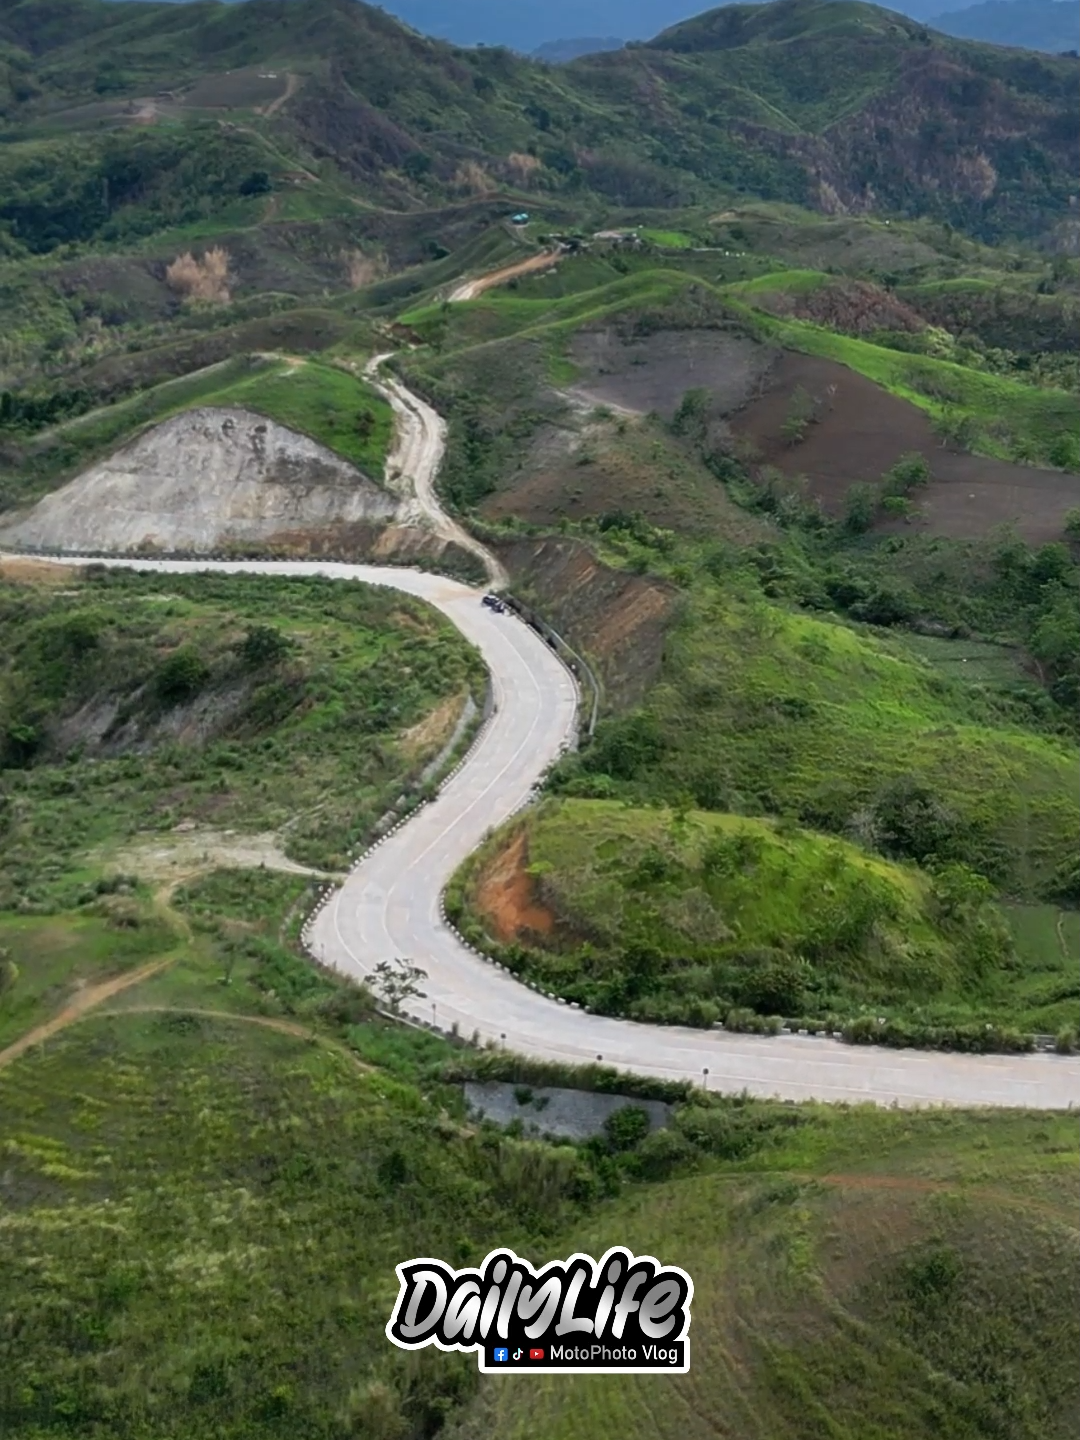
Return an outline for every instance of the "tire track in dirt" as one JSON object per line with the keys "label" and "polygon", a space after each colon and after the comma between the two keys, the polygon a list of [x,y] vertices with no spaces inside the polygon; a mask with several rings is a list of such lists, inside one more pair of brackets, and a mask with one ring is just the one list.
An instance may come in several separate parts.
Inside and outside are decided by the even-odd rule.
{"label": "tire track in dirt", "polygon": [[138,984],[172,964],[176,957],[171,955],[97,984],[81,986],[63,1008],[49,1020],[33,1027],[21,1037],[0,1051],[0,1069],[4,1068],[33,1047],[51,1038],[79,1020],[107,1000]]}

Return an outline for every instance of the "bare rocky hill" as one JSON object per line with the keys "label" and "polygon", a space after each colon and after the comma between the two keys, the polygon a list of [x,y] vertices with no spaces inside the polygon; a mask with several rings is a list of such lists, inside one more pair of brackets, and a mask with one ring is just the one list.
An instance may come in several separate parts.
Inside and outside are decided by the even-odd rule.
{"label": "bare rocky hill", "polygon": [[401,502],[352,465],[314,441],[254,413],[234,408],[199,408],[180,414],[144,433],[39,502],[30,512],[0,527],[0,543],[26,548],[73,552],[159,550],[207,552],[230,545],[270,542],[276,537],[342,524],[384,527],[396,519]]}

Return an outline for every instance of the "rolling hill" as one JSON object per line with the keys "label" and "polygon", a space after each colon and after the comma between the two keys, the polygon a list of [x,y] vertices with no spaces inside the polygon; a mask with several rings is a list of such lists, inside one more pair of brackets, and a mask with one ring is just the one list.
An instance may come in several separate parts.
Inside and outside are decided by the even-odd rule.
{"label": "rolling hill", "polygon": [[[36,250],[123,233],[120,216],[143,203],[166,171],[174,210],[184,197],[196,214],[219,213],[258,192],[264,174],[275,188],[304,168],[311,183],[358,185],[362,199],[400,209],[506,186],[542,197],[591,195],[604,204],[659,207],[748,193],[836,212],[931,213],[982,236],[1040,233],[1068,213],[1076,136],[1076,63],[1066,58],[1021,56],[941,36],[888,10],[844,0],[789,0],[723,7],[677,25],[645,44],[583,58],[556,70],[496,49],[464,50],[411,32],[384,12],[350,0],[263,0],[175,5],[68,0],[59,5],[7,0],[0,12],[0,114],[7,154],[0,198],[0,244]],[[209,168],[192,164],[194,154],[216,156]]]}

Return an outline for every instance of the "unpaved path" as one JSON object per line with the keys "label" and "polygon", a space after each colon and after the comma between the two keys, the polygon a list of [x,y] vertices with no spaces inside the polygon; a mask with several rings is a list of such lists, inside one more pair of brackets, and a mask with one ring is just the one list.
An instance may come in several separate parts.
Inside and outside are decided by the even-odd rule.
{"label": "unpaved path", "polygon": [[0,1051],[0,1069],[4,1068],[34,1046],[42,1043],[74,1023],[107,1000],[140,983],[171,964],[175,957],[169,956],[94,985],[85,985],[79,988],[65,1006],[50,1020],[32,1028],[16,1041]]}
{"label": "unpaved path", "polygon": [[396,418],[394,441],[386,463],[386,486],[405,502],[397,524],[427,527],[446,540],[473,554],[484,564],[494,588],[506,587],[509,582],[505,569],[491,552],[442,511],[435,492],[435,482],[445,449],[446,424],[434,410],[392,376],[379,373],[380,367],[392,356],[390,351],[371,358],[364,370],[364,376],[390,403]]}
{"label": "unpaved path", "polygon": [[474,299],[486,291],[519,276],[549,269],[558,263],[563,252],[559,249],[542,252],[510,265],[458,285],[447,297],[450,302],[462,302]]}
{"label": "unpaved path", "polygon": [[264,118],[268,118],[274,115],[296,92],[299,87],[299,78],[294,72],[288,72],[286,76],[286,86],[282,94],[265,107],[261,112]]}
{"label": "unpaved path", "polygon": [[272,1017],[202,1008],[144,1005],[137,1005],[101,1012],[104,1017],[119,1018],[133,1014],[168,1014],[188,1016],[257,1026],[293,1037],[317,1043],[342,1055],[359,1071],[370,1072],[375,1068],[363,1061],[346,1046],[328,1037],[319,1035],[309,1027],[298,1022]]}

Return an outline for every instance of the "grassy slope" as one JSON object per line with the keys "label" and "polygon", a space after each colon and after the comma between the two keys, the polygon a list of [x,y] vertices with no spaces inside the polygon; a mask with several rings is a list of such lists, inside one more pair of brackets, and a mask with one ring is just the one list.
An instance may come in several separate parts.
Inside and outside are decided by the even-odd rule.
{"label": "grassy slope", "polygon": [[[11,584],[1,586],[0,626],[7,663],[0,675],[0,706],[6,741],[21,726],[40,738],[35,764],[0,771],[4,831],[0,904],[70,905],[80,891],[116,865],[112,855],[137,833],[147,831],[168,849],[165,833],[182,820],[249,833],[285,829],[282,843],[298,861],[334,871],[445,739],[439,730],[406,745],[399,737],[437,705],[484,686],[481,662],[456,632],[419,602],[386,591],[314,581],[281,583],[254,577],[150,577],[107,572],[79,583],[77,595],[54,596]],[[279,662],[250,668],[236,652],[249,626],[276,628],[294,647]],[[168,658],[186,647],[206,666],[190,693],[158,697]],[[113,705],[118,712],[100,752],[92,736],[109,723]]]}
{"label": "grassy slope", "polygon": [[[103,455],[108,454],[140,429],[159,423],[184,410],[200,406],[236,406],[256,411],[327,446],[380,482],[392,435],[392,413],[386,401],[354,374],[339,367],[311,359],[296,361],[255,356],[241,356],[162,384],[54,428],[31,441],[25,448],[23,463],[5,486],[7,504],[24,504],[50,490]],[[366,435],[358,429],[357,419],[366,412],[371,418]]]}
{"label": "grassy slope", "polygon": [[[1071,953],[1054,938],[1052,908],[1018,907],[1014,920],[1022,955],[1017,967],[1001,916],[983,906],[951,921],[927,875],[821,835],[743,817],[694,811],[684,816],[603,801],[565,800],[531,816],[524,825],[530,877],[558,926],[547,939],[525,935],[526,951],[508,953],[513,964],[547,988],[593,1006],[659,1019],[720,1017],[739,1004],[790,1018],[850,1017],[865,1010],[928,1024],[987,1022],[1048,1033],[1077,1028],[1080,1006]],[[491,846],[457,880],[472,916],[486,920],[476,881],[489,871],[496,852]],[[636,982],[628,949],[643,944],[656,950],[656,973]],[[808,964],[786,968],[780,953],[811,956]]]}
{"label": "grassy slope", "polygon": [[[984,453],[1007,457],[1019,446],[1045,461],[1061,437],[1076,439],[1080,434],[1075,397],[1061,390],[1032,386],[930,356],[905,354],[856,337],[841,334],[807,321],[758,315],[765,334],[789,349],[836,360],[940,420],[965,417],[974,423],[973,444]],[[753,294],[780,289],[814,289],[815,279],[810,271],[761,277],[731,288],[732,298],[742,294],[752,302]]]}
{"label": "grassy slope", "polygon": [[[364,1002],[290,955],[272,937],[302,881],[220,871],[176,897],[195,931],[172,966],[0,1073],[0,1140],[6,1160],[0,1279],[15,1326],[0,1336],[0,1419],[12,1432],[51,1438],[78,1426],[125,1439],[379,1434],[419,1440],[476,1390],[474,1362],[433,1354],[407,1358],[390,1351],[381,1332],[395,1292],[393,1265],[413,1253],[472,1263],[501,1242],[536,1260],[619,1242],[687,1265],[696,1282],[690,1381],[610,1383],[517,1382],[490,1390],[455,1435],[661,1435],[737,1414],[742,1436],[805,1436],[806,1404],[831,1389],[844,1425],[874,1391],[881,1438],[916,1433],[929,1403],[954,1422],[953,1435],[973,1405],[1011,1436],[1064,1434],[1073,1398],[1071,1372],[1043,1360],[1073,1346],[1070,1256],[1062,1244],[1076,1159],[1075,1129],[1065,1117],[920,1115],[757,1105],[695,1105],[679,1114],[674,1131],[616,1160],[462,1130],[459,1097],[434,1079],[446,1047],[363,1020]],[[960,1317],[952,1326],[911,1306],[913,1281],[940,1252]],[[19,921],[26,969],[56,950],[54,919]],[[66,979],[95,974],[76,946]],[[299,1034],[274,1033],[239,1016],[299,1027]],[[954,1380],[924,1392],[929,1366]],[[1005,1365],[1012,1379],[1007,1390],[984,1379]],[[736,1350],[739,1380],[719,1359]]]}
{"label": "grassy slope", "polygon": [[895,1440],[935,1433],[965,1440],[1008,1434],[1011,1440],[1063,1440],[1076,1426],[1077,1376],[1059,1361],[1080,1343],[1070,1293],[1075,1125],[1033,1117],[900,1116],[834,1112],[819,1125],[798,1129],[738,1170],[634,1192],[575,1231],[574,1242],[587,1253],[613,1243],[665,1247],[695,1278],[690,1373],[687,1377],[510,1377],[482,1382],[480,1395],[451,1440],[475,1440],[496,1434],[509,1440],[701,1440],[721,1434],[757,1440]]}
{"label": "grassy slope", "polygon": [[1072,747],[1051,738],[1005,726],[962,689],[862,632],[757,600],[744,602],[702,592],[668,642],[664,677],[648,699],[647,749],[634,751],[634,720],[612,722],[611,734],[583,757],[587,768],[615,776],[616,790],[631,797],[691,795],[710,808],[794,814],[810,825],[839,830],[892,780],[904,775],[920,777],[971,830],[972,852],[999,872],[1008,888],[1020,893],[1035,891],[1069,854],[1076,826]]}
{"label": "grassy slope", "polygon": [[[87,1022],[52,1044],[43,1058],[0,1072],[6,1173],[2,1289],[18,1314],[18,1338],[0,1339],[0,1415],[8,1432],[46,1436],[84,1428],[115,1436],[248,1437],[287,1434],[346,1436],[382,1416],[398,1435],[425,1434],[429,1418],[471,1387],[468,1362],[429,1355],[407,1358],[390,1353],[382,1332],[397,1288],[393,1265],[416,1252],[479,1259],[494,1235],[524,1245],[539,1224],[527,1188],[517,1192],[504,1178],[517,1164],[560,1210],[559,1156],[530,1146],[483,1148],[408,1087],[381,1072],[361,1073],[348,1054],[254,1026],[169,1014]],[[39,1270],[43,1247],[50,1256],[47,1278]]]}

